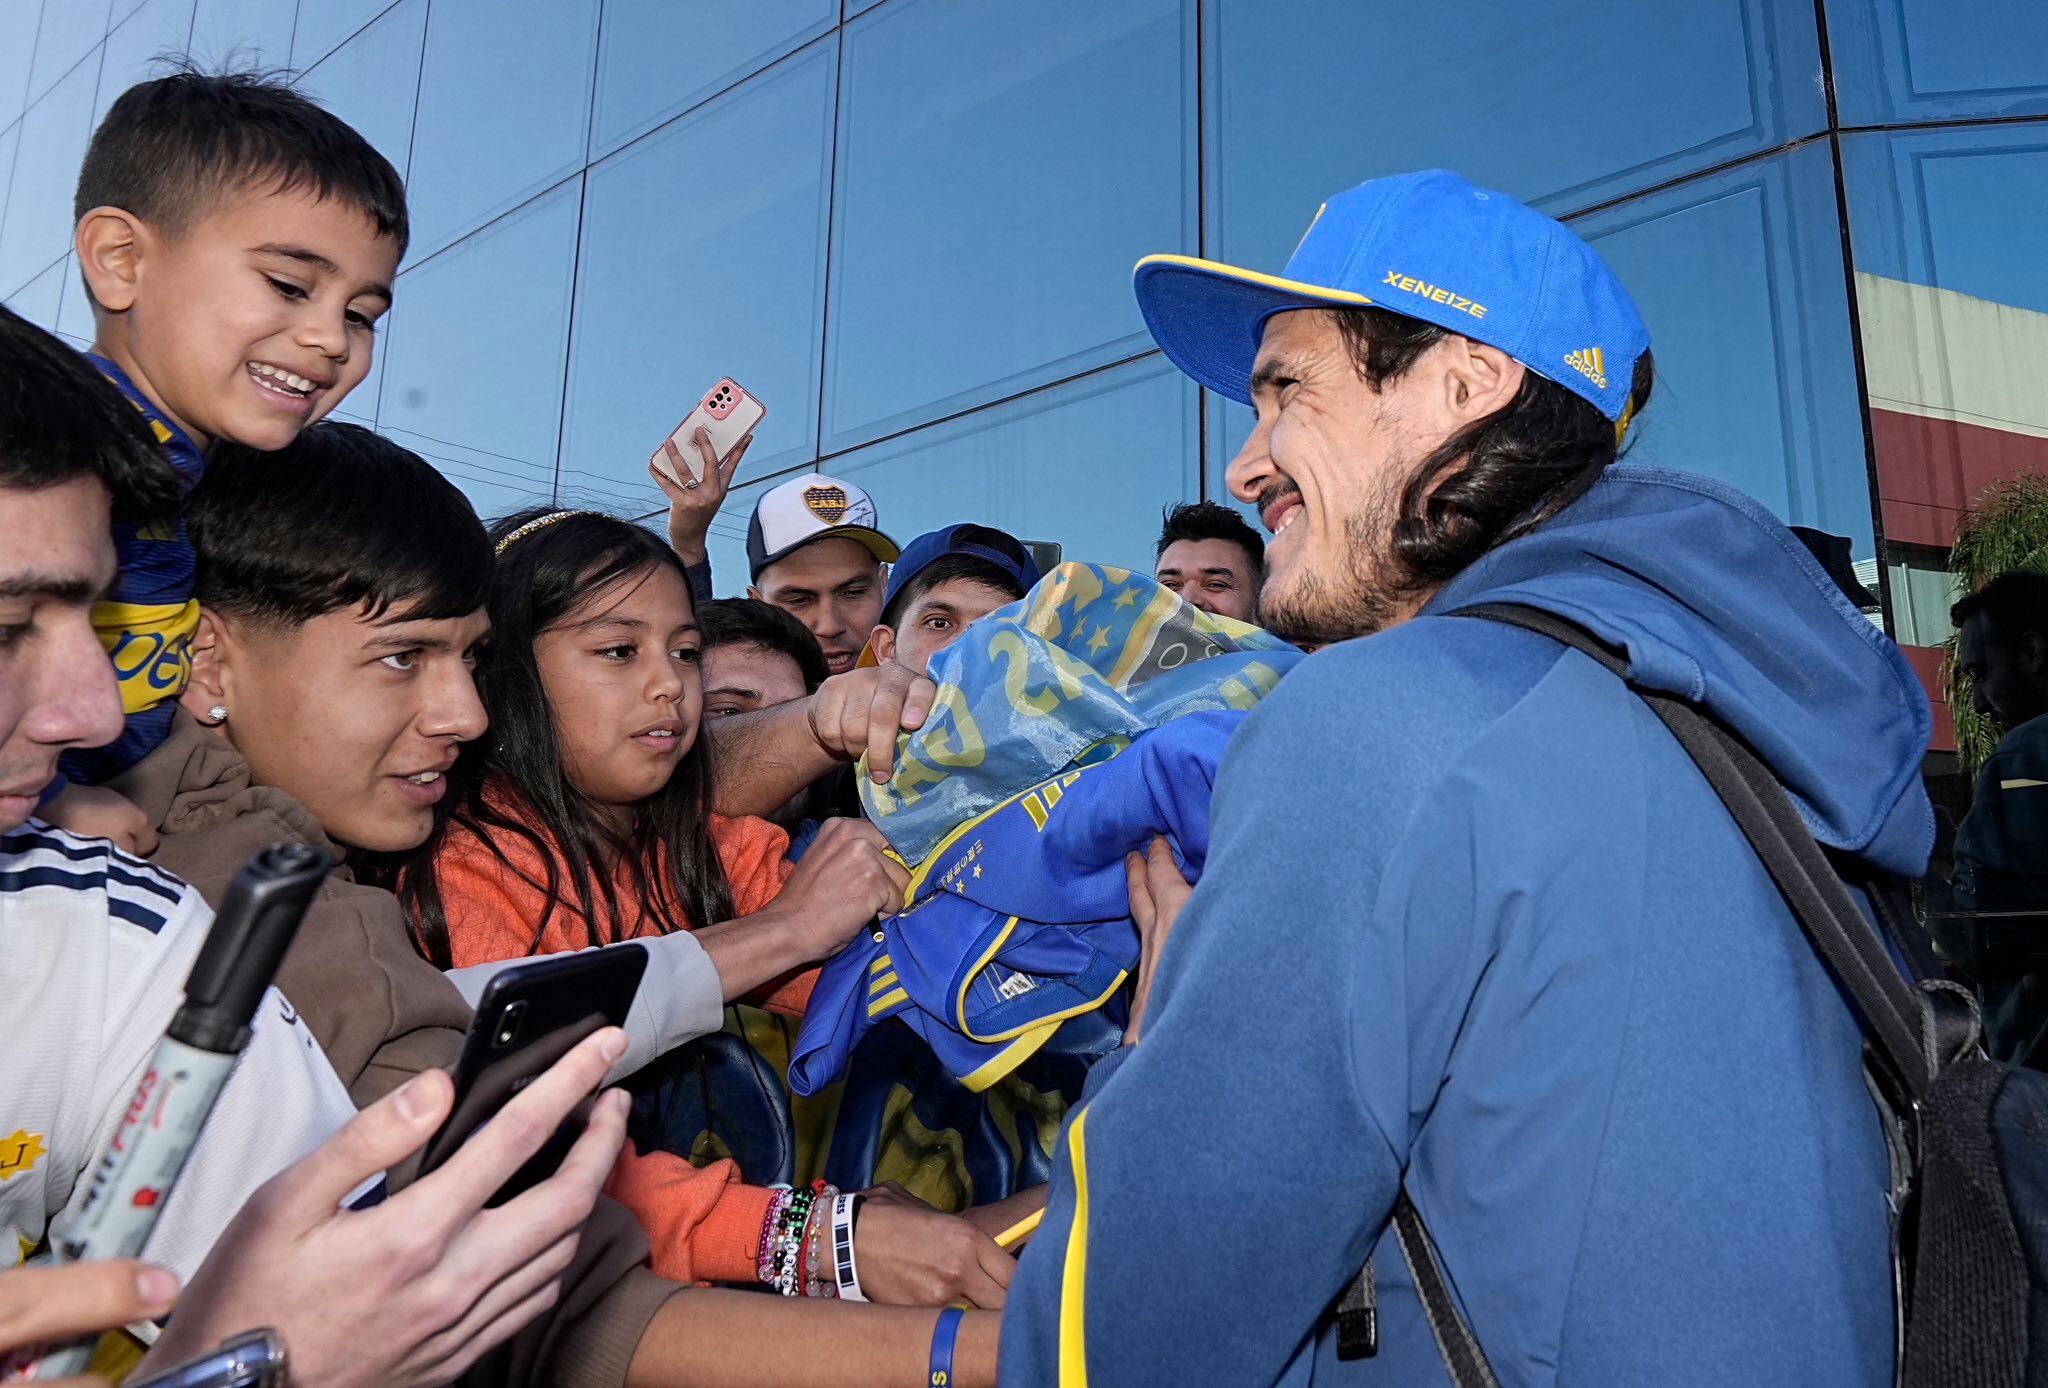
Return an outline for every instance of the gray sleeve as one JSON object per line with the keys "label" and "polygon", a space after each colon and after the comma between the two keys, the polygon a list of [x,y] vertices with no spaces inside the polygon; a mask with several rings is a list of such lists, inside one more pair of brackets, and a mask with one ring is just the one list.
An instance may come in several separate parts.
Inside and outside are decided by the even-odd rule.
{"label": "gray sleeve", "polygon": [[694,603],[702,603],[712,601],[714,596],[711,560],[708,555],[701,562],[686,566],[686,574],[689,582]]}
{"label": "gray sleeve", "polygon": [[[628,1048],[606,1078],[612,1083],[638,1070],[663,1053],[722,1027],[724,998],[722,980],[705,950],[687,931],[633,941],[647,948],[648,966],[627,1018]],[[446,972],[472,1008],[476,1005],[490,979],[501,970],[530,961],[516,957]]]}

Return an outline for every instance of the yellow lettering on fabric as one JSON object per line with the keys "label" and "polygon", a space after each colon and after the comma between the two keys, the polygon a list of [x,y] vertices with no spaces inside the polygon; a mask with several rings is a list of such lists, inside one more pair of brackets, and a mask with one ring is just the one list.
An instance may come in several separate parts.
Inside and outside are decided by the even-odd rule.
{"label": "yellow lettering on fabric", "polygon": [[94,604],[92,621],[103,648],[107,650],[117,673],[125,715],[142,712],[182,693],[191,674],[190,644],[198,625],[200,607],[196,600],[180,604],[136,604],[105,602]]}
{"label": "yellow lettering on fabric", "polygon": [[1459,312],[1467,314],[1475,319],[1484,318],[1487,311],[1485,306],[1446,287],[1433,284],[1391,269],[1385,273],[1382,283],[1433,302],[1444,304]]}
{"label": "yellow lettering on fabric", "polygon": [[1599,388],[1605,390],[1609,384],[1605,371],[1604,353],[1598,346],[1565,353],[1564,362]]}
{"label": "yellow lettering on fabric", "polygon": [[988,643],[990,657],[1004,664],[1003,685],[1005,695],[1014,710],[1020,714],[1038,717],[1050,715],[1061,703],[1080,696],[1086,687],[1069,667],[1071,662],[1063,662],[1058,647],[1048,647],[1054,679],[1044,688],[1034,693],[1029,687],[1030,673],[1029,654],[1022,635],[1014,629],[1006,629],[995,634]]}

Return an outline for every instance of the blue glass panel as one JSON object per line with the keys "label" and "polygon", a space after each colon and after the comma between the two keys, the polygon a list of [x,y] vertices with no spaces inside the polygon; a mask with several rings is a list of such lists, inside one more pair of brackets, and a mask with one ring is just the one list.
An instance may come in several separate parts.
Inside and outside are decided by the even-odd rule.
{"label": "blue glass panel", "polygon": [[402,0],[298,80],[298,86],[352,126],[392,163],[401,176],[406,175],[411,147],[421,47],[427,8],[426,0]]}
{"label": "blue glass panel", "polygon": [[377,423],[389,437],[425,455],[462,487],[485,517],[552,496],[582,179],[574,179],[402,275],[396,287],[400,315],[383,347],[389,353]]}
{"label": "blue glass panel", "polygon": [[[11,196],[12,180],[21,128],[18,123],[0,132],[0,233],[4,233],[5,220]],[[8,283],[17,276],[0,260],[0,294],[19,286]]]}
{"label": "blue glass panel", "polygon": [[57,317],[57,330],[83,345],[90,345],[96,338],[97,328],[90,296],[83,283],[76,252],[67,255],[62,277],[62,298]]}
{"label": "blue glass panel", "polygon": [[1637,433],[1631,460],[1705,473],[1749,493],[1786,521],[1851,537],[1855,558],[1873,557],[1870,479],[1856,385],[1832,160],[1826,143],[1815,144],[1603,211],[1574,224],[1602,253],[1635,296],[1653,335],[1658,385]]}
{"label": "blue glass panel", "polygon": [[33,3],[0,4],[0,128],[5,128],[17,119],[26,105],[40,16],[40,7]]}
{"label": "blue glass panel", "polygon": [[1195,237],[1194,0],[1049,0],[1027,5],[986,5],[964,0],[895,0],[845,27],[825,385],[825,448],[840,449],[1144,351],[1149,346],[1129,288],[1129,268],[1143,253],[1193,247]]}
{"label": "blue glass panel", "polygon": [[832,28],[838,16],[837,0],[754,0],[738,7],[727,0],[604,0],[591,152],[598,157],[713,95]]}
{"label": "blue glass panel", "polygon": [[598,0],[558,0],[526,8],[513,20],[496,0],[435,0],[429,22],[412,167],[408,177],[413,223],[412,259],[419,260],[583,166],[598,22]]}
{"label": "blue glass panel", "polygon": [[163,75],[168,69],[164,60],[185,53],[193,16],[194,0],[144,0],[143,4],[111,31],[104,46],[92,122],[95,129],[115,100],[132,85]]}
{"label": "blue glass panel", "polygon": [[1964,5],[1942,0],[1829,0],[1827,7],[1839,118],[1845,126],[1944,118],[2048,113],[2048,7],[2035,0],[1976,0]]}
{"label": "blue glass panel", "polygon": [[[712,564],[714,591],[720,597],[745,597],[749,582],[745,543],[753,507],[760,495],[803,469],[798,469],[769,478],[737,486],[731,491],[714,520],[707,536],[707,550]],[[666,514],[653,517],[647,523],[665,535]]]}
{"label": "blue glass panel", "polygon": [[1240,264],[1275,270],[1286,260],[1318,205],[1332,193],[1377,175],[1445,166],[1558,214],[1642,189],[1826,127],[1812,0],[1693,0],[1649,5],[1636,0],[1526,0],[1516,5],[1400,7],[1397,11],[1347,0],[1209,0],[1215,20],[1208,26],[1209,254]]}
{"label": "blue glass panel", "polygon": [[1000,526],[1026,539],[1058,541],[1071,558],[1149,569],[1163,505],[1195,495],[1199,453],[1196,387],[1157,355],[839,456],[820,464],[824,472],[858,482],[874,496],[884,529],[901,542],[941,525],[970,520]]}
{"label": "blue glass panel", "polygon": [[296,5],[293,0],[197,0],[189,46],[193,58],[209,70],[224,68],[257,69],[283,67],[290,63]]}
{"label": "blue glass panel", "polygon": [[4,228],[0,228],[0,287],[17,288],[64,254],[71,241],[73,198],[80,166],[91,131],[92,106],[99,72],[96,60],[79,64],[26,113],[22,121]]}
{"label": "blue glass panel", "polygon": [[44,0],[42,20],[37,36],[28,98],[31,105],[48,91],[101,40],[106,32],[111,9],[109,0]]}
{"label": "blue glass panel", "polygon": [[60,260],[34,277],[25,285],[6,297],[6,306],[22,317],[50,331],[56,331],[61,295],[62,278],[67,262]]}
{"label": "blue glass panel", "polygon": [[393,0],[309,0],[298,9],[291,41],[291,66],[302,70],[318,62],[354,35],[391,4]]}
{"label": "blue glass panel", "polygon": [[[647,509],[664,503],[644,472],[649,455],[720,375],[731,375],[760,397],[769,411],[743,464],[745,478],[783,469],[815,457],[825,224],[835,45],[828,39],[589,171],[564,450],[564,477],[622,507]],[[714,196],[691,196],[705,170],[722,167]]]}
{"label": "blue glass panel", "polygon": [[2023,124],[1999,128],[1971,128],[1845,136],[1844,170],[1858,271],[1934,287],[2041,313],[2048,313],[2048,263],[2038,251],[2039,228],[2048,224],[2048,125]]}

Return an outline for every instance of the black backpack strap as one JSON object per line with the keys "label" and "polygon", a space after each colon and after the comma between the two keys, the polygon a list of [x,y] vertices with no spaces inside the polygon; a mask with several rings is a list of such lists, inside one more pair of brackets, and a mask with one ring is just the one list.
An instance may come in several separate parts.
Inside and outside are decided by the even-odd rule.
{"label": "black backpack strap", "polygon": [[[1807,937],[1847,993],[1876,1052],[1913,1099],[1925,1096],[1938,1063],[1929,1007],[1903,976],[1883,941],[1854,904],[1823,851],[1768,768],[1740,741],[1679,697],[1640,689],[1636,691],[1683,747],[1725,805],[1783,895]],[[1545,611],[1499,603],[1463,610],[1455,615],[1493,620],[1542,634],[1583,653],[1626,680],[1625,657],[1573,623]]]}
{"label": "black backpack strap", "polygon": [[[1770,874],[1812,946],[1847,993],[1876,1058],[1912,1102],[1924,1098],[1940,1065],[1969,1048],[1971,1018],[1952,1023],[1905,979],[1884,941],[1853,903],[1840,877],[1773,774],[1745,745],[1682,699],[1658,692],[1635,689],[1698,767]],[[1404,1188],[1398,1195],[1390,1218],[1416,1284],[1422,1306],[1455,1388],[1497,1388],[1497,1380],[1451,1295],[1434,1243]],[[1459,611],[1452,615],[1490,620],[1532,631],[1581,652],[1626,682],[1628,671],[1625,655],[1563,617],[1519,604],[1492,604]],[[1369,1261],[1337,1306],[1339,1358],[1364,1357],[1378,1346],[1372,1266]],[[1870,891],[1873,911],[1913,962],[1919,959],[1883,890]]]}
{"label": "black backpack strap", "polygon": [[[1392,1228],[1416,1287],[1420,1303],[1454,1388],[1499,1388],[1499,1382],[1454,1299],[1435,1244],[1405,1188],[1398,1191],[1390,1216]],[[1373,1261],[1368,1259],[1335,1308],[1338,1359],[1346,1361],[1373,1356],[1377,1351],[1377,1289]]]}

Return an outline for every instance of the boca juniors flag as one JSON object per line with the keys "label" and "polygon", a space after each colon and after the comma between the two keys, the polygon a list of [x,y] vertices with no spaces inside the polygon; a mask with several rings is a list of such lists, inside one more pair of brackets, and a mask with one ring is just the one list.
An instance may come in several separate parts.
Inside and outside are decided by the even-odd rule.
{"label": "boca juniors flag", "polygon": [[995,1083],[1058,1034],[1097,1052],[1115,1046],[1122,1022],[1119,992],[1138,954],[1122,864],[1125,854],[1165,834],[1192,876],[1201,868],[1213,774],[1235,725],[1302,655],[1256,627],[1202,613],[1148,577],[1104,566],[1064,564],[1023,599],[982,619],[931,662],[939,692],[925,727],[901,740],[895,776],[883,787],[861,778],[866,810],[914,872],[905,910],[835,957],[822,970],[789,1071],[792,1091],[807,1095],[836,1077],[868,1028],[895,1016],[924,1038],[950,1073],[976,1091]]}

